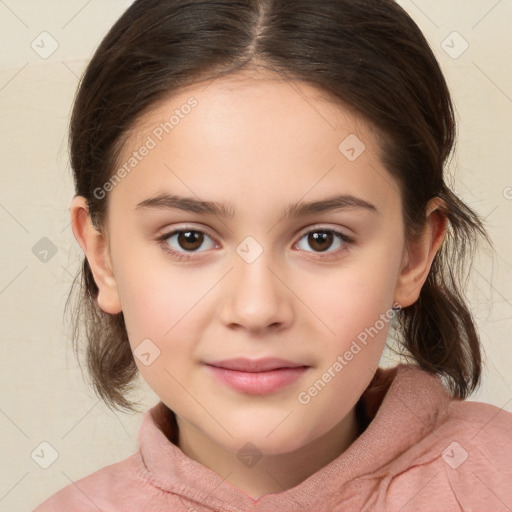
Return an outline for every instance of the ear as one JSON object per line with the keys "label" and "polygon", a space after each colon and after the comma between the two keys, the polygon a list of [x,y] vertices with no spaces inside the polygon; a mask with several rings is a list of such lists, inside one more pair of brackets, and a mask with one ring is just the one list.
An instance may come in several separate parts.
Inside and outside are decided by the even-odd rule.
{"label": "ear", "polygon": [[70,209],[72,228],[75,237],[86,256],[99,292],[97,300],[101,309],[107,313],[114,314],[121,312],[122,309],[114,276],[112,270],[111,261],[107,241],[104,235],[94,227],[90,218],[87,200],[82,196],[75,195],[72,200]]}
{"label": "ear", "polygon": [[440,248],[445,237],[447,228],[447,218],[441,208],[445,202],[437,196],[428,202],[426,209],[426,221],[424,230],[419,240],[414,242],[406,242],[406,248],[402,265],[402,269],[398,279],[395,295],[395,301],[403,308],[411,305],[417,301],[420,295],[421,290],[427,278],[434,258],[437,252]]}

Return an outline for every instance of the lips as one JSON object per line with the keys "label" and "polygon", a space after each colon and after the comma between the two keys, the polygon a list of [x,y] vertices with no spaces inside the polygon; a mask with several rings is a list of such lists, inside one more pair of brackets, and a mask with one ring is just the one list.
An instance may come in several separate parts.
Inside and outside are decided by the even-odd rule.
{"label": "lips", "polygon": [[309,366],[302,363],[296,363],[291,361],[278,358],[264,358],[256,360],[253,360],[245,358],[236,358],[232,359],[210,362],[206,364],[220,368],[251,373],[267,372],[269,371],[286,368],[291,368],[305,367]]}
{"label": "lips", "polygon": [[292,385],[303,377],[310,367],[303,364],[276,358],[266,358],[255,360],[243,358],[237,358],[228,360],[210,362],[205,364],[212,376],[224,385],[238,392],[253,395],[267,395]]}

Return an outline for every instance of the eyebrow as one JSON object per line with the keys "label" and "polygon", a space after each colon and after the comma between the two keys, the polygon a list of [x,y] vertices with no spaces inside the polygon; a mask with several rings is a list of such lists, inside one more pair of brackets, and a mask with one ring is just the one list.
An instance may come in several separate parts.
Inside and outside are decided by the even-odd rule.
{"label": "eyebrow", "polygon": [[[228,203],[227,204],[210,201],[205,201],[187,197],[163,193],[147,199],[137,204],[135,210],[160,209],[176,209],[199,214],[209,214],[220,217],[227,218],[232,218],[235,214],[235,209],[233,205]],[[307,202],[300,202],[287,206],[282,213],[282,217],[287,218],[296,218],[324,212],[354,208],[361,208],[378,214],[379,212],[376,206],[367,201],[352,195],[346,194],[328,197],[319,201]]]}

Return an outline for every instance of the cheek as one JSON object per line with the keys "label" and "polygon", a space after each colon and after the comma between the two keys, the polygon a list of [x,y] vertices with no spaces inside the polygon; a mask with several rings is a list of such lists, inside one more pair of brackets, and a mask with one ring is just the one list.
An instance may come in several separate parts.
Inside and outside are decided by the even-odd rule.
{"label": "cheek", "polygon": [[315,281],[307,291],[308,305],[325,323],[330,329],[326,329],[326,333],[330,332],[332,337],[346,340],[350,337],[355,336],[363,329],[372,325],[384,314],[389,310],[393,302],[396,277],[392,265],[382,270],[376,265],[361,262],[357,265],[350,265],[326,276],[323,282]]}
{"label": "cheek", "polygon": [[[324,323],[318,322],[318,331],[326,334],[317,336],[316,353],[321,355],[319,360],[320,365],[314,379],[306,385],[310,387],[302,390],[311,401],[308,406],[312,412],[307,418],[313,418],[321,414],[326,424],[333,425],[356,404],[359,398],[371,381],[382,355],[393,316],[391,308],[393,298],[392,273],[372,272],[366,267],[366,271],[356,272],[355,267],[338,272],[336,276],[325,280],[322,294],[316,286],[311,295],[311,309],[315,311]],[[316,428],[312,419],[310,428]]]}
{"label": "cheek", "polygon": [[124,260],[116,278],[126,324],[129,331],[134,337],[152,337],[163,340],[171,336],[193,320],[201,298],[206,294],[211,285],[209,280],[198,279],[186,272],[181,272],[171,266],[154,262],[154,256],[151,264],[140,263],[151,259],[138,258],[134,254],[130,260]]}
{"label": "cheek", "polygon": [[[330,370],[336,376],[328,386],[332,391],[323,394],[318,403],[328,403],[327,395],[353,396],[355,401],[358,392],[362,392],[368,383],[366,376],[371,377],[378,364],[385,346],[388,332],[394,315],[391,308],[393,302],[398,268],[398,260],[396,254],[382,246],[363,252],[332,272],[310,284],[304,296],[308,296],[308,307],[323,321],[315,320],[318,335],[316,344],[319,354],[323,354],[321,372]],[[325,380],[330,380],[328,374]]]}
{"label": "cheek", "polygon": [[124,272],[119,272],[120,292],[125,322],[134,359],[142,377],[150,387],[161,397],[173,397],[183,395],[179,382],[185,382],[188,369],[193,359],[198,327],[197,315],[202,313],[200,299],[207,291],[206,284],[199,286],[184,277],[184,273],[170,272],[156,266],[127,267]]}

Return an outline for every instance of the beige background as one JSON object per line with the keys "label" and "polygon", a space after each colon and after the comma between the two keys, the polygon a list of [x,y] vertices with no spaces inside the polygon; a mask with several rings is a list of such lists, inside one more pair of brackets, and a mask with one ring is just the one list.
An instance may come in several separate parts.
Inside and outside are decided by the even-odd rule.
{"label": "beige background", "polygon": [[[76,0],[60,1],[0,0],[0,107],[2,117],[0,143],[0,213],[1,241],[0,296],[2,357],[0,361],[0,430],[1,436],[0,511],[28,511],[59,489],[111,463],[124,459],[136,451],[136,440],[141,417],[110,412],[86,386],[72,352],[63,317],[64,302],[83,255],[69,227],[69,203],[74,192],[67,154],[67,123],[79,77],[98,42],[131,1],[125,0]],[[469,282],[472,309],[477,320],[487,356],[483,386],[472,398],[512,411],[512,348],[510,334],[512,327],[512,240],[510,234],[512,215],[512,162],[510,136],[512,132],[512,3],[508,0],[401,0],[401,4],[420,25],[438,57],[452,91],[459,118],[459,146],[452,165],[455,175],[455,191],[484,217],[495,244],[496,255],[481,251]],[[30,456],[45,441],[58,451],[58,458],[47,470],[40,467]],[[59,45],[52,55],[43,59],[30,45],[45,30]],[[45,264],[31,251],[44,236],[51,240],[57,251]],[[140,395],[147,409],[158,399],[142,382]],[[45,49],[50,49],[50,39],[46,39]]]}

